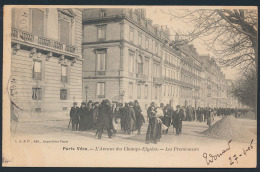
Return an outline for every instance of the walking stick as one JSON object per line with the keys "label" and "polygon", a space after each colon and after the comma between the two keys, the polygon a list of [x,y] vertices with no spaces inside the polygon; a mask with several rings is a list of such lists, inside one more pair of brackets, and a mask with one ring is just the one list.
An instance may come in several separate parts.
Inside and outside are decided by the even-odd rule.
{"label": "walking stick", "polygon": [[68,125],[68,129],[69,128],[71,121],[71,117]]}

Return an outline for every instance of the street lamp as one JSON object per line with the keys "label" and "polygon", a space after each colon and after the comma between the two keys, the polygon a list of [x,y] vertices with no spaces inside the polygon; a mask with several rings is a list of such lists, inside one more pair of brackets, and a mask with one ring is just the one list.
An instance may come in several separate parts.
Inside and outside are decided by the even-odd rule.
{"label": "street lamp", "polygon": [[87,102],[87,93],[89,88],[86,84],[85,88],[86,94],[86,104]]}

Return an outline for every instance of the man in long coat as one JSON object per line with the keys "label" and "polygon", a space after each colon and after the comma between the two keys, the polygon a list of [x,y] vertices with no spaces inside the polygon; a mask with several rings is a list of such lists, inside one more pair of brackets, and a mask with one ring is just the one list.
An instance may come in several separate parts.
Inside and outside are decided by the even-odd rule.
{"label": "man in long coat", "polygon": [[184,118],[184,113],[183,109],[181,109],[180,105],[177,105],[176,107],[177,109],[175,113],[176,113],[174,118],[173,121],[173,127],[176,128],[176,135],[180,135],[182,131],[182,122]]}
{"label": "man in long coat", "polygon": [[79,106],[78,108],[76,101],[75,103],[74,101],[73,106],[72,108],[71,106],[70,115],[72,126],[72,130],[75,131],[73,130],[78,130],[79,128],[79,117],[80,111]]}
{"label": "man in long coat", "polygon": [[112,121],[112,108],[111,108],[109,100],[103,100],[100,106],[99,107],[99,111],[97,119],[97,129],[98,139],[100,139],[102,138],[103,130],[107,130],[107,132],[110,139],[112,136],[112,128],[113,130]]}
{"label": "man in long coat", "polygon": [[135,125],[136,121],[135,112],[133,106],[133,102],[131,102],[130,101],[129,106],[127,110],[126,119],[126,129],[128,134],[132,134],[130,133],[136,130],[136,126]]}
{"label": "man in long coat", "polygon": [[144,117],[143,117],[141,108],[137,100],[135,100],[134,103],[134,108],[136,120],[136,128],[138,131],[137,135],[140,135],[141,133],[141,127],[145,121]]}

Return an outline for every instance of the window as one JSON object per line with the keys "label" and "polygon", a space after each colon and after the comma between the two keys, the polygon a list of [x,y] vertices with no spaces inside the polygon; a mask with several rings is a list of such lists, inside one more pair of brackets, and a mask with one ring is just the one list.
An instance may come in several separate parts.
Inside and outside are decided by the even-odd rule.
{"label": "window", "polygon": [[147,100],[148,97],[148,85],[145,85],[144,95]]}
{"label": "window", "polygon": [[106,39],[106,26],[98,26],[98,38],[99,40],[103,40]]}
{"label": "window", "polygon": [[137,72],[138,74],[142,74],[143,72],[143,66],[142,57],[141,56],[137,56]]}
{"label": "window", "polygon": [[145,47],[148,51],[149,47],[149,39],[150,38],[146,37],[146,42]]}
{"label": "window", "polygon": [[32,99],[35,100],[41,100],[42,98],[42,89],[40,88],[32,88]]}
{"label": "window", "polygon": [[170,96],[170,94],[171,90],[170,85],[168,85],[168,96]]}
{"label": "window", "polygon": [[67,89],[60,89],[60,100],[67,100],[67,96],[68,98],[67,93]]}
{"label": "window", "polygon": [[155,64],[154,62],[154,77],[159,78],[160,76],[160,68],[159,64]]}
{"label": "window", "polygon": [[140,99],[141,97],[141,85],[137,85],[137,98]]}
{"label": "window", "polygon": [[105,63],[106,59],[105,56],[106,58],[106,53],[102,52],[103,53],[99,52],[97,54],[97,71],[105,71],[105,67],[106,65],[105,66],[106,62]]}
{"label": "window", "polygon": [[147,76],[149,76],[149,60],[145,60],[144,67],[144,74]]}
{"label": "window", "polygon": [[130,27],[130,36],[129,34],[130,38],[129,38],[132,43],[134,40],[134,29]]}
{"label": "window", "polygon": [[129,62],[128,64],[129,72],[134,73],[134,53],[130,52],[129,55],[129,60],[128,58]]}
{"label": "window", "polygon": [[60,42],[67,44],[70,44],[70,24],[69,22],[62,19],[60,21],[60,33],[59,31],[60,35]]}
{"label": "window", "polygon": [[98,98],[105,98],[105,83],[103,82],[98,82],[97,85],[97,94]]}
{"label": "window", "polygon": [[68,82],[68,78],[67,74],[68,70],[67,71],[68,67],[64,65],[61,65],[61,82],[63,83],[67,83]]}
{"label": "window", "polygon": [[138,35],[138,45],[141,46],[142,46],[142,34],[140,32]]}
{"label": "window", "polygon": [[156,43],[155,46],[155,54],[158,54],[158,43]]}
{"label": "window", "polygon": [[42,36],[44,35],[44,11],[37,9],[33,8],[32,11],[32,33]]}
{"label": "window", "polygon": [[130,100],[131,98],[132,100],[133,94],[133,83],[131,82],[129,82],[128,91]]}
{"label": "window", "polygon": [[101,18],[106,17],[106,11],[105,10],[101,10],[100,15]]}
{"label": "window", "polygon": [[41,80],[41,74],[42,76],[41,71],[41,61],[34,61],[33,70],[33,78],[37,80]]}

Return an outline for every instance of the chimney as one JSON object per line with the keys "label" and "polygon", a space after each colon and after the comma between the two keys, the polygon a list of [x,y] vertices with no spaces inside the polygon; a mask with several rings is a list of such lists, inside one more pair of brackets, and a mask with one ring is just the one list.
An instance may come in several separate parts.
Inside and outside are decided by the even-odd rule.
{"label": "chimney", "polygon": [[152,25],[153,21],[154,20],[148,19],[147,18],[147,23],[150,25]]}

